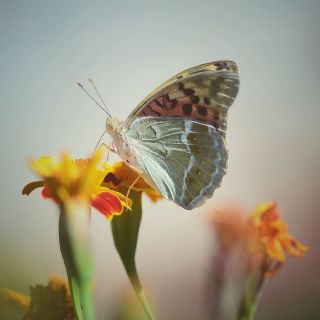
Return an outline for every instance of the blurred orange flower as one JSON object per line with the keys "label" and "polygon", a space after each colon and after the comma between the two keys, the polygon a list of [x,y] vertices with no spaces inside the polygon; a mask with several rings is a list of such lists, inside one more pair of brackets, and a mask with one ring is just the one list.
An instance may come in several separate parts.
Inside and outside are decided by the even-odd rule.
{"label": "blurred orange flower", "polygon": [[113,216],[122,214],[124,207],[130,208],[132,204],[132,200],[128,199],[121,193],[101,185],[107,174],[111,171],[112,167],[106,163],[103,163],[102,158],[105,151],[103,145],[94,153],[91,159],[81,160],[77,160],[71,159],[69,155],[65,153],[61,155],[61,160],[59,161],[52,157],[47,156],[36,160],[31,160],[30,164],[32,168],[43,180],[30,183],[24,187],[22,193],[28,195],[36,188],[43,187],[42,194],[44,198],[52,199],[59,204],[62,205],[70,200],[82,200],[87,201],[110,220]]}
{"label": "blurred orange flower", "polygon": [[[254,249],[258,249],[259,243],[260,242],[267,257],[274,262],[277,262],[278,267],[285,261],[285,254],[296,257],[302,258],[306,253],[308,248],[289,234],[287,226],[280,216],[276,203],[271,202],[269,203],[262,203],[257,206],[251,215],[248,220],[251,232],[247,235],[250,237],[249,242],[254,243],[258,246]],[[272,270],[267,270],[271,272],[275,271],[279,268]]]}
{"label": "blurred orange flower", "polygon": [[271,202],[269,203],[261,203],[256,207],[250,216],[246,216],[239,208],[233,207],[228,207],[221,210],[215,210],[212,220],[220,246],[224,249],[229,249],[233,246],[242,246],[247,255],[255,257],[255,263],[260,263],[267,260],[269,270],[265,271],[271,273],[277,270],[280,265],[284,262],[286,254],[295,257],[303,258],[308,248],[289,234],[287,226],[280,216],[276,203]]}
{"label": "blurred orange flower", "polygon": [[[281,218],[276,203],[260,203],[253,211],[251,215],[246,215],[244,210],[236,206],[215,210],[212,221],[216,236],[218,246],[211,266],[210,280],[208,286],[208,305],[211,316],[216,319],[253,319],[259,298],[268,279],[278,271],[285,260],[286,255],[302,258],[307,251],[307,247],[291,236],[285,223]],[[227,307],[231,297],[235,303],[235,309]]]}

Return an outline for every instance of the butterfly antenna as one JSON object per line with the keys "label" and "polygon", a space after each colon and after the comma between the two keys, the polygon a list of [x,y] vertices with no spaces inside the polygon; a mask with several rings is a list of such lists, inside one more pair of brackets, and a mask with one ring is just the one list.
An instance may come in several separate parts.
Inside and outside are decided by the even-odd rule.
{"label": "butterfly antenna", "polygon": [[105,108],[105,110],[107,110],[110,117],[111,117],[111,114],[107,106],[98,90],[94,82],[90,77],[88,80],[90,82],[94,89],[96,93],[102,102]]}
{"label": "butterfly antenna", "polygon": [[110,118],[111,117],[110,112],[99,104],[95,98],[90,94],[80,82],[77,83],[80,88],[86,93],[88,97],[96,103]]}

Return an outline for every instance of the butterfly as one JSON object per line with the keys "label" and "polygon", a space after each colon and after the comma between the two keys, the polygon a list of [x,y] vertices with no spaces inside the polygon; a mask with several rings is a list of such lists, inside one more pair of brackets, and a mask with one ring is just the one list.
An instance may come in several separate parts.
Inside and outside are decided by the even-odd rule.
{"label": "butterfly", "polygon": [[165,82],[148,95],[132,112],[126,121],[120,121],[114,118],[108,117],[106,125],[106,130],[111,137],[114,148],[125,163],[141,175],[145,181],[166,198],[173,201],[180,206],[189,210],[202,205],[206,199],[212,197],[214,190],[220,186],[222,179],[226,172],[228,154],[225,140],[228,110],[236,97],[239,89],[239,81],[237,67],[233,61],[217,61],[204,64],[182,71]]}

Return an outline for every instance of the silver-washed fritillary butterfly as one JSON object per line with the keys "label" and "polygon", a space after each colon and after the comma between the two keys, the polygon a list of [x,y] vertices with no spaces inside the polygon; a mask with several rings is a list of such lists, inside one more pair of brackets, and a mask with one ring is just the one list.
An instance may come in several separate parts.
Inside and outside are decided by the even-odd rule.
{"label": "silver-washed fritillary butterfly", "polygon": [[206,199],[211,197],[215,189],[220,186],[221,181],[226,172],[226,167],[228,155],[225,142],[228,110],[237,95],[239,87],[239,81],[236,63],[229,61],[218,61],[197,66],[186,70],[176,75],[157,88],[136,107],[126,121],[120,121],[114,118],[108,118],[106,128],[112,139],[116,151],[123,160],[143,177],[145,181],[166,198],[176,203],[186,209],[192,209],[201,205]]}

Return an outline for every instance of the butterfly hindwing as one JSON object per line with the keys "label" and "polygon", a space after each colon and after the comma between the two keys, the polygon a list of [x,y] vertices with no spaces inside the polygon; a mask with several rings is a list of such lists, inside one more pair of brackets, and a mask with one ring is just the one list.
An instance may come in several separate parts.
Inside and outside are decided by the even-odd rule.
{"label": "butterfly hindwing", "polygon": [[178,117],[186,119],[191,119],[213,125],[221,135],[225,138],[225,133],[227,126],[227,116],[228,110],[237,95],[239,87],[239,81],[236,63],[230,61],[218,61],[200,65],[181,72],[164,83],[156,89],[140,103],[136,109],[132,112],[127,121],[127,126],[129,126],[135,118],[148,116],[157,117]]}
{"label": "butterfly hindwing", "polygon": [[226,169],[227,153],[223,139],[214,127],[200,122],[188,119],[164,117],[147,117],[143,118],[138,118],[133,121],[126,133],[126,139],[132,150],[136,161],[134,167],[143,173],[145,180],[168,199],[172,200],[186,209],[192,209],[202,204],[206,199],[211,197],[215,189],[219,186]]}

